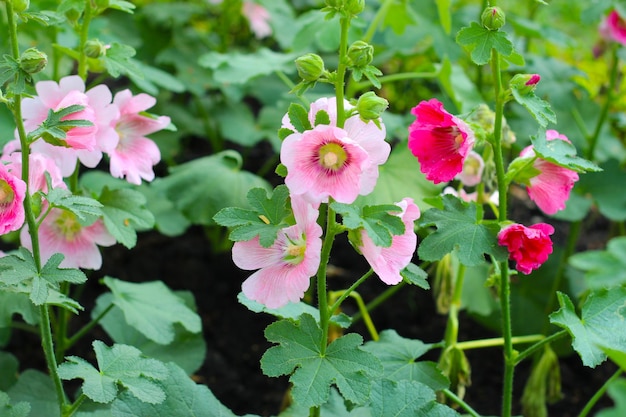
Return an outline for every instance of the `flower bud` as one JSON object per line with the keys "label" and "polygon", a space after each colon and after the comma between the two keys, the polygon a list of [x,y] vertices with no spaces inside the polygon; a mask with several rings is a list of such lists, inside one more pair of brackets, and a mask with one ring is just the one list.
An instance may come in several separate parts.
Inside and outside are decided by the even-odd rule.
{"label": "flower bud", "polygon": [[14,12],[19,13],[26,11],[29,7],[30,3],[30,0],[12,0],[12,3]]}
{"label": "flower bud", "polygon": [[347,55],[352,65],[359,68],[363,68],[371,63],[373,59],[374,50],[373,46],[365,42],[361,41],[355,41],[348,49]]}
{"label": "flower bud", "polygon": [[374,120],[378,120],[383,112],[386,110],[389,104],[387,100],[378,96],[374,92],[370,91],[360,96],[357,102],[356,107],[361,119],[365,121]]}
{"label": "flower bud", "polygon": [[316,81],[324,74],[325,70],[323,59],[318,55],[313,53],[309,53],[298,57],[295,61],[295,63],[299,76],[305,81],[313,82]]}
{"label": "flower bud", "polygon": [[102,56],[106,53],[107,46],[98,40],[97,39],[93,39],[87,41],[84,48],[85,55],[90,58],[98,58]]}
{"label": "flower bud", "polygon": [[326,0],[325,3],[327,6],[328,7],[337,9],[340,8],[343,2],[343,0]]}
{"label": "flower bud", "polygon": [[535,89],[541,77],[537,74],[517,74],[510,80],[510,85],[511,89],[517,90],[520,94],[524,96],[532,93]]}
{"label": "flower bud", "polygon": [[352,15],[357,15],[363,11],[365,6],[365,1],[363,0],[343,0],[345,1],[344,5],[345,9],[346,12]]}
{"label": "flower bud", "polygon": [[481,16],[481,22],[483,26],[489,30],[495,31],[500,29],[505,23],[505,15],[503,11],[498,7],[492,6],[494,7],[487,7],[483,12]]}
{"label": "flower bud", "polygon": [[44,69],[47,64],[47,55],[35,48],[29,48],[22,53],[19,60],[20,64],[20,68],[24,71],[29,74],[34,74],[39,72]]}

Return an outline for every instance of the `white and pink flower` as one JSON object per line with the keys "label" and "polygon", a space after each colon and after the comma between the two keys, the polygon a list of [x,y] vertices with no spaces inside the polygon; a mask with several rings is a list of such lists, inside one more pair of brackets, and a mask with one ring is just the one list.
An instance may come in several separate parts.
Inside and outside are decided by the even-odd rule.
{"label": "white and pink flower", "polygon": [[248,21],[251,29],[257,39],[261,39],[270,36],[272,33],[272,29],[269,23],[271,19],[269,12],[261,5],[248,0],[244,0],[242,7],[242,14]]}
{"label": "white and pink flower", "polygon": [[26,183],[17,176],[10,172],[4,165],[0,163],[0,236],[19,229],[24,224],[25,216],[24,208],[23,204],[26,193]]}
{"label": "white and pink flower", "polygon": [[246,270],[258,270],[249,277],[242,285],[243,293],[250,299],[258,302],[270,308],[279,308],[290,302],[299,302],[310,285],[310,278],[316,274],[320,263],[322,240],[321,241],[322,229],[317,222],[318,212],[314,205],[300,198],[292,196],[291,202],[296,224],[279,231],[277,238],[273,245],[267,248],[261,246],[257,237],[249,241],[237,242],[233,245],[232,255],[234,263],[240,268]]}
{"label": "white and pink flower", "polygon": [[359,249],[374,271],[384,283],[391,285],[395,285],[402,281],[402,277],[400,273],[411,261],[416,249],[417,239],[414,227],[414,221],[418,219],[420,215],[420,211],[418,207],[411,198],[404,198],[403,200],[395,204],[401,208],[401,212],[396,215],[402,219],[405,227],[405,232],[401,235],[396,235],[392,237],[392,243],[390,247],[381,247],[376,245],[363,228],[361,231],[361,242]]}

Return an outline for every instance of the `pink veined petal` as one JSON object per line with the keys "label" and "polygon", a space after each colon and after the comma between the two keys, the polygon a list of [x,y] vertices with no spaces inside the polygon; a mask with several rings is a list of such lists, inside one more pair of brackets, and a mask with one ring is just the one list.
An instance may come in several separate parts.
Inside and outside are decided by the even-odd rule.
{"label": "pink veined petal", "polygon": [[278,265],[273,265],[256,272],[246,279],[242,285],[243,293],[250,299],[265,305],[269,308],[278,308],[283,306],[290,302],[298,302],[304,295],[310,284],[310,277],[298,275],[294,276],[293,271],[284,268]]}
{"label": "pink veined petal", "polygon": [[57,105],[61,100],[65,94],[62,93],[60,87],[56,82],[52,81],[40,81],[35,84],[35,88],[37,93],[37,98],[42,102],[43,106],[47,109],[56,108]]}
{"label": "pink veined petal", "polygon": [[565,208],[567,200],[569,199],[570,193],[575,183],[580,178],[575,171],[567,169],[543,160],[537,160],[534,165],[542,173],[530,179],[530,184],[527,188],[529,196],[544,213],[552,215]]}
{"label": "pink veined petal", "polygon": [[0,178],[10,190],[9,193],[12,193],[12,200],[5,203],[0,203],[0,235],[18,230],[24,224],[25,218],[25,214],[23,205],[26,193],[26,183],[19,177],[9,172],[3,164],[0,164]]}
{"label": "pink veined petal", "polygon": [[51,145],[40,139],[31,144],[31,151],[41,153],[49,157],[54,160],[56,165],[60,168],[63,177],[68,177],[75,171],[77,160],[77,153],[75,149],[71,148],[59,147]]}
{"label": "pink veined petal", "polygon": [[32,120],[34,124],[38,125],[47,118],[48,109],[54,107],[47,107],[42,101],[39,97],[27,97],[22,100],[22,117],[26,120]]}
{"label": "pink veined petal", "polygon": [[142,179],[149,181],[153,180],[155,176],[153,171],[153,167],[160,159],[160,151],[154,142],[149,139],[142,137],[133,137],[122,139],[115,150],[110,155],[110,171],[113,176],[117,178],[125,178],[128,182],[139,185]]}
{"label": "pink veined petal", "polygon": [[[232,249],[232,255],[233,261],[237,267],[246,270],[254,270],[268,267],[281,262],[283,257],[283,253],[279,246],[276,243],[270,247],[266,248],[260,245],[258,236],[253,239],[248,241],[235,242]],[[280,235],[277,239],[281,239]]]}
{"label": "pink veined petal", "polygon": [[61,93],[67,94],[71,91],[85,92],[85,84],[81,77],[77,75],[73,75],[64,77],[59,81],[59,85]]}

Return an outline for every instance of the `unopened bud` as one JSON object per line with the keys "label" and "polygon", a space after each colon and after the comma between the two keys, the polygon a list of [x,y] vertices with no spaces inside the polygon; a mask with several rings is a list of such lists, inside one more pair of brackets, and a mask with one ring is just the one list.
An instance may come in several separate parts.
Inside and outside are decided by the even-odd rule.
{"label": "unopened bud", "polygon": [[494,7],[487,7],[483,12],[481,16],[481,22],[483,26],[489,30],[495,31],[500,29],[505,23],[505,15],[503,11],[498,7],[492,6]]}
{"label": "unopened bud", "polygon": [[12,3],[14,12],[19,13],[26,11],[29,8],[30,2],[29,0],[12,0]]}
{"label": "unopened bud", "polygon": [[24,71],[29,74],[34,74],[39,72],[44,69],[47,64],[47,55],[35,48],[29,48],[22,53],[19,60],[20,64],[20,68]]}
{"label": "unopened bud", "polygon": [[510,85],[511,89],[515,89],[523,96],[530,94],[534,91],[541,77],[537,74],[517,74],[510,80]]}
{"label": "unopened bud", "polygon": [[308,81],[312,82],[316,81],[324,74],[325,70],[323,59],[318,55],[313,53],[309,53],[299,57],[295,60],[295,64],[299,75],[304,81]]}
{"label": "unopened bud", "polygon": [[85,43],[84,52],[87,57],[92,58],[98,58],[102,56],[106,53],[107,46],[98,40],[94,38],[93,40],[89,40]]}
{"label": "unopened bud", "polygon": [[374,50],[373,46],[363,41],[355,41],[348,49],[347,54],[350,61],[352,65],[359,68],[363,68],[371,63],[373,59]]}
{"label": "unopened bud", "polygon": [[346,12],[352,15],[358,15],[364,10],[365,4],[364,0],[343,0],[345,1],[344,5],[345,9]]}
{"label": "unopened bud", "polygon": [[356,107],[361,119],[365,121],[374,120],[378,120],[381,116],[381,115],[387,108],[389,104],[387,100],[378,96],[374,92],[370,91],[360,96],[357,102]]}

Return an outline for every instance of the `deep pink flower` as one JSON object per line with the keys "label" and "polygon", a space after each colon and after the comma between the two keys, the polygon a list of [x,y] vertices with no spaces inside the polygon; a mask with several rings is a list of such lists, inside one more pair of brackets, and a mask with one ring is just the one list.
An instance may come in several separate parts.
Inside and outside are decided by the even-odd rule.
{"label": "deep pink flower", "polygon": [[[54,253],[62,253],[65,257],[59,266],[65,268],[83,268],[96,270],[101,267],[102,259],[98,246],[111,246],[116,242],[114,237],[108,232],[100,219],[88,226],[83,226],[74,214],[65,210],[53,208],[41,223],[39,230],[39,238],[42,261],[47,261]],[[32,242],[27,227],[23,227],[21,234],[21,244],[32,251]]]}
{"label": "deep pink flower", "polygon": [[361,252],[380,279],[387,284],[394,285],[403,280],[399,272],[406,267],[410,262],[416,249],[417,239],[414,227],[414,221],[420,217],[420,210],[411,198],[404,198],[403,200],[395,204],[403,210],[397,214],[402,220],[405,226],[405,234],[393,236],[391,247],[384,247],[376,246],[363,228],[361,231],[361,244],[359,248]]}
{"label": "deep pink flower", "polygon": [[288,172],[285,182],[292,195],[304,195],[311,203],[328,201],[328,196],[341,203],[353,203],[363,188],[369,190],[374,189],[368,178],[363,179],[363,173],[372,165],[366,150],[348,136],[346,131],[336,127],[325,125],[318,125],[312,130],[289,135],[284,141],[281,148],[281,161],[287,168]]}
{"label": "deep pink flower", "polygon": [[130,90],[124,90],[117,93],[114,98],[114,103],[120,111],[119,120],[115,123],[115,128],[120,137],[116,147],[108,151],[110,158],[110,173],[117,178],[125,178],[128,182],[139,185],[141,180],[152,181],[155,176],[153,168],[160,160],[161,155],[158,146],[152,141],[144,136],[163,129],[170,123],[170,118],[166,116],[161,116],[154,118],[141,114],[146,110],[154,105],[157,100],[153,97],[143,93],[133,96]]}
{"label": "deep pink flower", "polygon": [[261,39],[271,35],[272,33],[272,29],[269,23],[271,17],[268,11],[263,6],[247,0],[244,0],[242,7],[242,13],[249,22],[252,31],[257,39]]}
{"label": "deep pink flower", "polygon": [[276,240],[272,246],[268,248],[261,246],[257,237],[249,241],[235,243],[232,250],[233,261],[240,268],[247,270],[258,270],[249,277],[242,285],[243,292],[248,298],[263,304],[269,308],[279,308],[290,302],[298,302],[303,296],[310,284],[310,278],[316,274],[320,262],[322,241],[321,240],[322,230],[317,222],[318,210],[311,204],[300,198],[292,196],[291,202],[296,221],[295,225],[283,229],[279,232]]}
{"label": "deep pink flower", "polygon": [[428,180],[438,183],[450,181],[462,171],[464,162],[475,141],[473,131],[465,122],[449,113],[443,108],[443,104],[436,99],[432,99],[428,101],[422,101],[410,111],[416,116],[416,120],[409,127],[409,136],[408,145],[414,156],[416,156],[420,164],[420,168]]}
{"label": "deep pink flower", "polygon": [[[579,178],[578,174],[574,171],[560,166],[537,157],[533,164],[533,168],[539,172],[539,174],[529,179],[527,186],[527,191],[529,196],[544,213],[551,215],[565,208],[567,200],[569,199],[570,193],[575,183]],[[562,140],[570,142],[568,138],[554,130],[548,130],[546,133],[547,140]],[[520,154],[521,157],[534,157],[535,155],[532,145],[525,148]]]}
{"label": "deep pink flower", "polygon": [[516,260],[516,269],[525,274],[529,274],[533,270],[538,268],[547,260],[553,249],[550,235],[554,234],[554,229],[551,225],[544,223],[540,223],[527,227],[520,224],[513,224],[506,227],[501,230],[498,235],[498,244],[507,247],[510,259]]}
{"label": "deep pink flower", "polygon": [[622,18],[616,10],[612,10],[601,25],[600,30],[601,35],[608,40],[613,41],[626,45],[626,20]]}
{"label": "deep pink flower", "polygon": [[4,165],[0,162],[0,236],[13,231],[17,230],[24,224],[25,214],[23,204],[26,192],[26,183],[17,176],[8,171]]}

